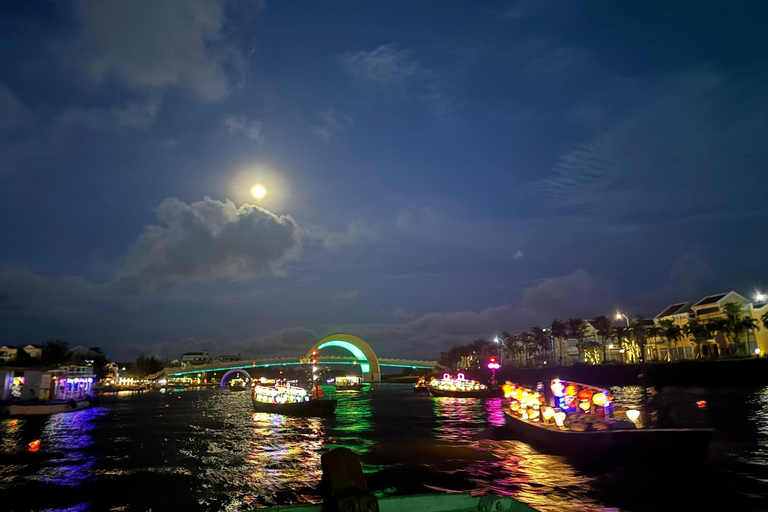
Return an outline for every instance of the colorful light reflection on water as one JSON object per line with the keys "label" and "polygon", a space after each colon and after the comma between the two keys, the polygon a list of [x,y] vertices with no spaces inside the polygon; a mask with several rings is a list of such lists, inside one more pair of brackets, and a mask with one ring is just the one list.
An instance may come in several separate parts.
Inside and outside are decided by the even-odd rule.
{"label": "colorful light reflection on water", "polygon": [[[364,392],[339,392],[337,414],[329,418],[294,418],[254,413],[247,394],[210,390],[105,396],[100,408],[42,418],[0,420],[0,488],[5,504],[21,503],[15,510],[42,509],[54,511],[181,509],[196,511],[242,510],[277,504],[318,502],[316,487],[320,479],[320,455],[335,446],[346,446],[360,453],[370,489],[380,496],[440,491],[509,494],[542,510],[594,511],[614,507],[637,511],[665,508],[659,505],[664,495],[647,491],[673,482],[690,486],[719,482],[732,493],[726,503],[740,510],[758,510],[768,497],[768,391],[690,396],[691,401],[706,398],[712,422],[727,434],[720,451],[725,455],[705,466],[685,465],[671,475],[663,470],[674,461],[663,461],[660,467],[594,471],[573,466],[567,459],[539,452],[525,443],[503,439],[501,400],[434,398],[412,392],[410,386],[380,386]],[[712,497],[686,496],[677,506],[709,505]],[[615,389],[611,392],[628,400],[639,395],[637,389]],[[26,447],[33,439],[41,439],[40,451],[31,454]]]}

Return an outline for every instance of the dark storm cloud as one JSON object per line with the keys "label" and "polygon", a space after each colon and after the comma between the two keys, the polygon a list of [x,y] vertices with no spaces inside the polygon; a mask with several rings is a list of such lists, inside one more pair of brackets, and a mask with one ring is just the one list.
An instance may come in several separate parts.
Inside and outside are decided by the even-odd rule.
{"label": "dark storm cloud", "polygon": [[290,216],[278,216],[258,206],[247,204],[237,207],[230,201],[223,202],[206,198],[202,201],[187,204],[174,198],[168,198],[155,210],[160,224],[147,226],[126,258],[116,281],[109,286],[114,292],[127,294],[171,289],[190,282],[208,281],[213,279],[244,280],[265,272],[279,273],[284,262],[297,256],[301,248],[302,230]]}
{"label": "dark storm cloud", "polygon": [[58,304],[63,300],[74,303],[99,297],[100,289],[80,278],[72,276],[53,278],[39,275],[26,268],[8,266],[0,268],[0,310],[24,309],[45,307]]}

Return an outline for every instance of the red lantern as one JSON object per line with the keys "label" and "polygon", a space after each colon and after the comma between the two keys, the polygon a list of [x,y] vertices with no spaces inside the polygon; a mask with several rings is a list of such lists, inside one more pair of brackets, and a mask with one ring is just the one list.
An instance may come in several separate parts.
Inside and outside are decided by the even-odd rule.
{"label": "red lantern", "polygon": [[592,396],[592,392],[588,389],[582,389],[582,390],[578,392],[578,397],[580,400],[584,400],[586,401],[590,400]]}

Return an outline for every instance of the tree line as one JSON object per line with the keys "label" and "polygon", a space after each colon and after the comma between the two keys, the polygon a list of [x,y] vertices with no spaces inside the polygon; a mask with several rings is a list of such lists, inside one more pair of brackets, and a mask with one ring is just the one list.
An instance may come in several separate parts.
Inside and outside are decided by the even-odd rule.
{"label": "tree line", "polygon": [[547,328],[537,324],[526,331],[514,334],[503,330],[494,342],[481,338],[464,345],[457,345],[442,353],[438,362],[443,368],[463,370],[481,368],[490,357],[497,357],[503,365],[521,367],[538,366],[547,362],[559,364],[569,362],[568,344],[574,343],[577,350],[579,363],[598,364],[607,361],[607,348],[612,344],[620,351],[624,363],[645,362],[649,355],[651,360],[659,360],[658,352],[648,352],[646,348],[650,344],[655,348],[662,346],[667,350],[665,360],[679,359],[678,344],[685,341],[696,348],[696,357],[702,357],[702,345],[719,336],[725,341],[728,355],[747,355],[745,335],[768,327],[768,313],[763,314],[759,321],[747,315],[741,305],[730,302],[723,305],[724,316],[704,322],[690,318],[682,327],[668,318],[652,325],[639,319],[634,320],[627,326],[615,326],[610,318],[604,315],[588,321],[581,318],[572,318],[565,320],[554,319]]}

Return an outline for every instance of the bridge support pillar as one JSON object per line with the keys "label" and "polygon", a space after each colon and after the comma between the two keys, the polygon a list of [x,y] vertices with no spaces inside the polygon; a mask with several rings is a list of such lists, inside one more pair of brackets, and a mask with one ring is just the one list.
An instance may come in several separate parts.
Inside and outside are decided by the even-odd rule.
{"label": "bridge support pillar", "polygon": [[380,383],[381,381],[381,372],[369,372],[371,373],[366,373],[362,374],[362,378],[363,382],[374,383]]}

